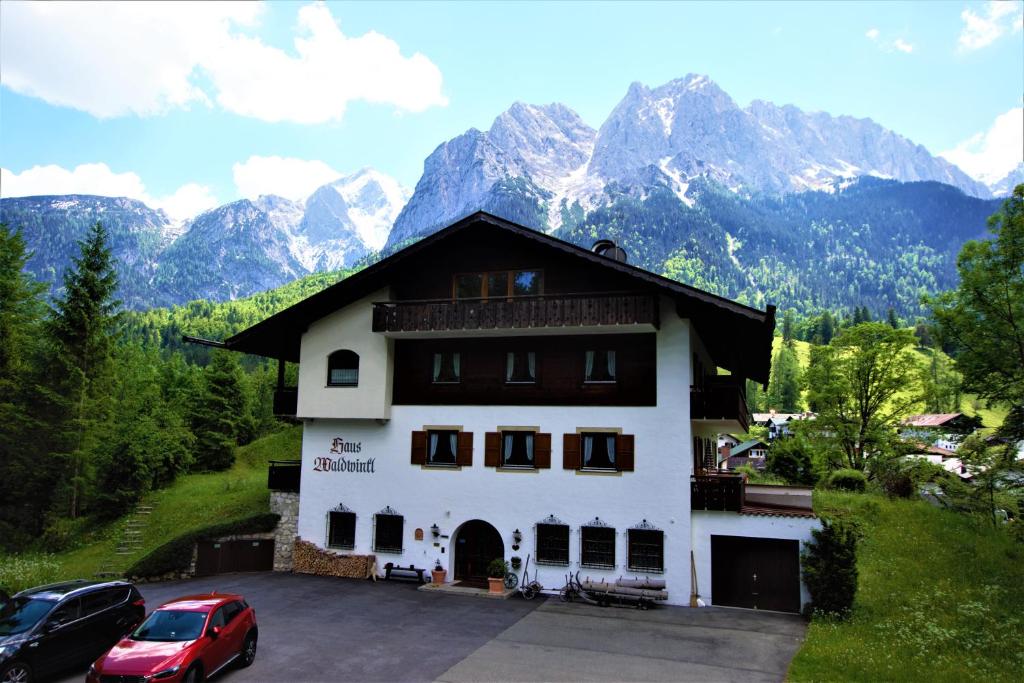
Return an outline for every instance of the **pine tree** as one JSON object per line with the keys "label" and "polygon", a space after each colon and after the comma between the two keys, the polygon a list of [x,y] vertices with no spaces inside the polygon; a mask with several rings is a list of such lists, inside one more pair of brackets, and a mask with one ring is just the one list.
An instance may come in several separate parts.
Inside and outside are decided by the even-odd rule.
{"label": "pine tree", "polygon": [[794,338],[794,317],[792,309],[787,309],[784,315],[783,320],[782,332],[783,340],[786,344],[792,346]]}
{"label": "pine tree", "polygon": [[899,329],[900,324],[893,307],[889,307],[887,313],[887,321],[890,326],[894,329]]}
{"label": "pine tree", "polygon": [[92,466],[90,450],[99,434],[97,428],[109,413],[108,402],[101,399],[108,394],[111,377],[111,354],[118,323],[117,310],[121,303],[114,298],[118,283],[105,228],[98,222],[79,244],[81,254],[73,260],[73,266],[65,272],[63,296],[55,301],[48,322],[49,335],[52,346],[52,388],[62,399],[67,417],[62,434],[65,440],[68,479],[65,483],[67,498],[67,513],[73,518],[79,515]]}
{"label": "pine tree", "polygon": [[821,317],[818,330],[818,343],[826,345],[830,343],[835,334],[835,323],[830,311],[825,311]]}
{"label": "pine tree", "polygon": [[45,307],[42,298],[45,287],[31,278],[24,269],[29,256],[22,234],[0,223],[0,548],[17,549],[41,532],[43,515],[50,502],[52,469],[38,457],[38,448],[49,432],[41,418],[45,413],[35,368],[35,358],[38,354],[39,321]]}
{"label": "pine tree", "polygon": [[800,408],[800,374],[799,363],[794,350],[789,346],[784,344],[775,354],[773,358],[767,397],[768,406],[782,412],[798,412]]}
{"label": "pine tree", "polygon": [[240,427],[248,413],[248,401],[243,385],[240,366],[234,354],[224,351],[214,352],[210,365],[204,371],[203,389],[192,418],[192,431],[196,438],[195,453],[195,467],[204,471],[228,469],[234,463],[234,451],[240,435]]}

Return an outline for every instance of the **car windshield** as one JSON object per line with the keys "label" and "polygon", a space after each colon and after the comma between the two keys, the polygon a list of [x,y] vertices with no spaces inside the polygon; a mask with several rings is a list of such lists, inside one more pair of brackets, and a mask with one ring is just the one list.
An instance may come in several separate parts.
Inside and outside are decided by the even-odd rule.
{"label": "car windshield", "polygon": [[130,636],[133,640],[154,641],[186,641],[198,639],[201,633],[207,614],[203,612],[175,610],[158,610],[152,613],[145,620]]}
{"label": "car windshield", "polygon": [[0,636],[7,636],[21,633],[31,628],[43,618],[54,606],[55,601],[25,597],[16,597],[1,605],[0,610]]}

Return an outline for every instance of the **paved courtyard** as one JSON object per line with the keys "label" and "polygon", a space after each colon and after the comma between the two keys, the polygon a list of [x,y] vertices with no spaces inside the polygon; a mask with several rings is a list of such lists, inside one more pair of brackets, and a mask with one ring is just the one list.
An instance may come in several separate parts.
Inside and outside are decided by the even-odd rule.
{"label": "paved courtyard", "polygon": [[[781,681],[806,631],[803,620],[795,616],[720,609],[657,608],[647,611],[560,603],[556,598],[526,602],[516,598],[502,601],[418,591],[415,584],[369,582],[299,575],[262,573],[230,575],[140,586],[150,609],[176,596],[213,590],[242,593],[256,610],[260,629],[259,653],[253,666],[245,670],[232,670],[217,678],[226,683],[258,681],[535,681]],[[65,680],[82,680],[78,674]]]}

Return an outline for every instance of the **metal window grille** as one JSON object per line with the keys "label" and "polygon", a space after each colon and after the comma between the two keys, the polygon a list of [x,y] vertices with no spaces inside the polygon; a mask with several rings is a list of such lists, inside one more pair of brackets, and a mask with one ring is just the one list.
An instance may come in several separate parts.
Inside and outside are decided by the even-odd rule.
{"label": "metal window grille", "polygon": [[581,566],[596,568],[615,568],[615,529],[608,527],[601,527],[583,526],[581,530]]}
{"label": "metal window grille", "polygon": [[664,570],[664,533],[659,530],[630,529],[628,533],[628,566],[629,570],[660,572]]}
{"label": "metal window grille", "polygon": [[567,565],[569,561],[569,526],[560,524],[536,524],[536,561],[541,564],[548,564]]}
{"label": "metal window grille", "polygon": [[403,551],[403,535],[404,519],[401,515],[378,513],[375,518],[374,552],[399,553]]}
{"label": "metal window grille", "polygon": [[353,549],[355,544],[355,526],[356,516],[354,512],[329,511],[328,528],[328,547],[346,549]]}

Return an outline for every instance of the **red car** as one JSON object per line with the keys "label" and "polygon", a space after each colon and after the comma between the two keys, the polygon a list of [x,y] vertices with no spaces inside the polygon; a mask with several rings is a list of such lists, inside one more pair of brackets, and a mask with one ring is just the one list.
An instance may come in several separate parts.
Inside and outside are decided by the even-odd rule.
{"label": "red car", "polygon": [[87,683],[128,682],[199,683],[233,663],[248,667],[255,658],[258,635],[255,612],[240,595],[211,593],[184,597],[164,604],[155,610],[134,630],[91,666],[86,679]]}

